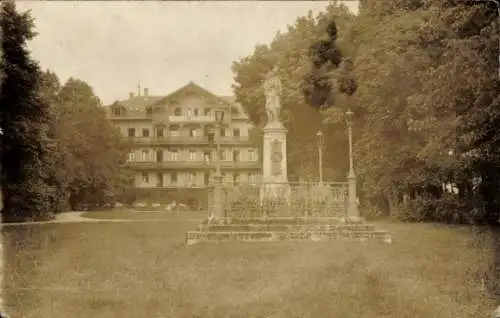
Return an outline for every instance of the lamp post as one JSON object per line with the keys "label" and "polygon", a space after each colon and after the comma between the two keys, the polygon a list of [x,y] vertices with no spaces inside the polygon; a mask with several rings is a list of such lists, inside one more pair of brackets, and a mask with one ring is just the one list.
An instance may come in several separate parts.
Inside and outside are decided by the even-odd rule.
{"label": "lamp post", "polygon": [[316,134],[317,141],[319,162],[318,161],[319,177],[319,183],[322,184],[323,182],[323,163],[322,161],[323,153],[324,133],[323,135],[322,131],[318,131]]}
{"label": "lamp post", "polygon": [[212,206],[212,217],[219,221],[223,217],[222,196],[222,177],[221,173],[220,150],[220,132],[221,124],[224,118],[224,110],[216,109],[215,114],[216,125],[215,134],[216,152],[215,157],[216,171],[213,177],[214,189],[213,201]]}
{"label": "lamp post", "polygon": [[352,126],[353,124],[352,119],[353,113],[349,108],[346,113],[346,117],[348,133],[349,145],[349,162],[348,185],[348,198],[347,217],[353,219],[359,218],[359,213],[357,205],[356,182],[356,177],[354,172],[353,161],[353,156],[352,133]]}

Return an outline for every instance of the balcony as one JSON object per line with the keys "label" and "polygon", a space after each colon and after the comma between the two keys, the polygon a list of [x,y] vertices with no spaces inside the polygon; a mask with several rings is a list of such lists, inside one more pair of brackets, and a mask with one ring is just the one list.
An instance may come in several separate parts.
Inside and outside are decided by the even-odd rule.
{"label": "balcony", "polygon": [[200,116],[188,115],[184,115],[176,116],[173,115],[169,116],[169,122],[172,123],[179,123],[177,124],[186,123],[191,123],[206,124],[213,123],[215,122],[215,118],[212,114],[212,116]]}
{"label": "balcony", "polygon": [[125,114],[120,114],[118,115],[114,113],[110,113],[106,114],[107,119],[111,120],[112,121],[150,121],[152,120],[151,116],[148,116],[148,114],[143,112],[139,112],[135,111],[137,112],[132,112]]}
{"label": "balcony", "polygon": [[[164,145],[208,145],[209,141],[207,136],[191,136],[182,135],[178,136],[152,137],[128,137],[128,140],[138,145],[149,145],[153,146]],[[244,145],[249,143],[249,138],[245,136],[228,136],[224,137],[221,137],[220,144],[223,145]]]}
{"label": "balcony", "polygon": [[164,137],[129,137],[128,141],[129,140],[137,145],[147,145],[151,146],[168,145],[177,145],[181,144],[192,145],[203,145],[208,144],[208,138],[203,136],[196,136],[192,137],[186,136],[166,136]]}
{"label": "balcony", "polygon": [[249,137],[247,136],[222,136],[224,137],[220,137],[220,144],[223,145],[235,145],[248,144],[249,142]]}
{"label": "balcony", "polygon": [[[140,170],[161,170],[172,169],[201,170],[206,170],[215,169],[216,167],[215,162],[208,163],[204,161],[196,160],[191,161],[185,160],[179,160],[177,161],[165,161],[161,162],[149,161],[140,161],[128,162],[127,165],[132,168]],[[261,163],[257,161],[240,161],[236,162],[228,161],[221,161],[221,169],[226,170],[239,170],[252,169],[252,170],[261,168]]]}

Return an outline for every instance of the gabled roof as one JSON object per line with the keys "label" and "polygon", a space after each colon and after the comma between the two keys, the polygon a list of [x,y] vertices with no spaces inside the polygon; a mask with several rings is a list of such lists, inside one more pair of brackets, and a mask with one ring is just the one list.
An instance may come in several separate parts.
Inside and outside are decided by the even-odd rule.
{"label": "gabled roof", "polygon": [[214,94],[202,87],[196,84],[192,80],[188,84],[178,89],[164,97],[156,101],[153,105],[163,104],[174,101],[185,94],[190,93],[194,93],[203,96],[203,97],[211,99],[220,103],[222,107],[228,107],[233,105],[225,99],[221,98],[221,97]]}
{"label": "gabled roof", "polygon": [[128,110],[137,109],[143,109],[147,106],[161,99],[163,97],[159,96],[147,96],[149,97],[141,96],[135,96],[133,97],[123,101],[118,102]]}
{"label": "gabled roof", "polygon": [[126,109],[126,113],[124,117],[146,117],[146,108],[164,104],[169,104],[175,101],[176,99],[181,98],[186,94],[192,93],[214,101],[224,108],[234,108],[238,109],[238,115],[232,117],[233,119],[248,120],[248,116],[240,104],[236,102],[236,98],[232,96],[218,96],[191,81],[190,82],[169,94],[165,96],[152,96],[150,95],[147,97],[143,95],[139,96],[132,96],[125,100],[117,101],[111,105],[104,107],[107,112],[110,112],[115,103],[125,108]]}

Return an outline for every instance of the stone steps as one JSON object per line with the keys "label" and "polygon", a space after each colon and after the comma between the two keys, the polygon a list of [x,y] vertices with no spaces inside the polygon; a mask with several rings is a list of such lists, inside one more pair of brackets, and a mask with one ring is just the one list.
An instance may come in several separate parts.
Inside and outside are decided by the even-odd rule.
{"label": "stone steps", "polygon": [[197,229],[201,231],[220,232],[243,232],[247,231],[251,232],[286,231],[294,232],[309,231],[374,231],[376,227],[372,224],[223,224],[221,225],[200,225]]}
{"label": "stone steps", "polygon": [[211,223],[206,220],[195,229],[186,233],[186,244],[189,245],[202,241],[207,242],[226,242],[231,241],[254,242],[287,241],[299,241],[310,240],[314,241],[337,240],[353,240],[358,241],[373,240],[387,243],[391,243],[391,235],[389,232],[377,230],[373,224],[366,223],[364,219],[360,218],[330,217],[254,217],[252,218],[228,218],[218,219],[217,223]]}
{"label": "stone steps", "polygon": [[373,240],[386,243],[392,243],[391,234],[385,231],[357,231],[351,230],[349,231],[266,231],[268,232],[260,231],[226,232],[212,232],[188,231],[186,234],[186,245],[191,245],[200,242],[226,242],[230,241],[249,242],[266,242],[289,241],[303,241],[307,240],[316,241],[345,240],[364,241]]}
{"label": "stone steps", "polygon": [[188,231],[186,234],[186,245],[191,245],[200,242],[226,242],[231,241],[254,242],[289,241],[301,241],[308,240],[317,241],[340,240],[349,240],[362,241],[373,240],[386,243],[392,243],[391,233],[377,230],[356,230],[352,229],[340,231],[339,230],[319,231],[315,230],[293,231]]}

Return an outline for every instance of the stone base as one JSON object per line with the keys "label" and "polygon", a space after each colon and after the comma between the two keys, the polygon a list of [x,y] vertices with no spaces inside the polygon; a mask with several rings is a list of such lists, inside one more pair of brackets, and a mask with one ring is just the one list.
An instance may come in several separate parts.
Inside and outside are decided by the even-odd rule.
{"label": "stone base", "polygon": [[390,233],[385,231],[365,230],[349,230],[345,231],[331,230],[329,231],[236,231],[189,231],[186,235],[186,245],[192,245],[201,242],[225,242],[230,241],[253,242],[299,241],[310,240],[315,241],[344,240],[364,241],[373,240],[383,242],[388,244],[392,243],[392,238]]}
{"label": "stone base", "polygon": [[242,232],[246,231],[253,232],[265,232],[269,231],[274,232],[280,232],[287,231],[291,232],[310,231],[338,231],[342,232],[351,231],[375,231],[376,229],[373,224],[282,224],[276,223],[274,224],[230,224],[202,225],[197,228],[198,231],[223,232]]}
{"label": "stone base", "polygon": [[310,240],[315,241],[338,240],[347,240],[362,241],[373,240],[388,243],[392,243],[392,237],[389,232],[377,230],[373,224],[365,224],[362,219],[328,218],[314,218],[310,219],[302,218],[271,218],[265,219],[256,218],[252,219],[237,219],[227,220],[223,223],[211,224],[206,222],[193,231],[186,232],[186,245],[191,245],[200,242],[224,242],[231,241],[254,242],[285,241],[297,241]]}
{"label": "stone base", "polygon": [[[304,224],[312,225],[317,224],[360,224],[364,223],[364,219],[354,219],[342,217],[326,217],[310,216],[306,217],[302,216],[264,216],[262,217],[242,217],[222,218],[218,219],[219,223],[235,225],[246,225],[250,224],[255,225],[283,224],[283,225]],[[204,220],[201,224],[207,224],[209,220]]]}

